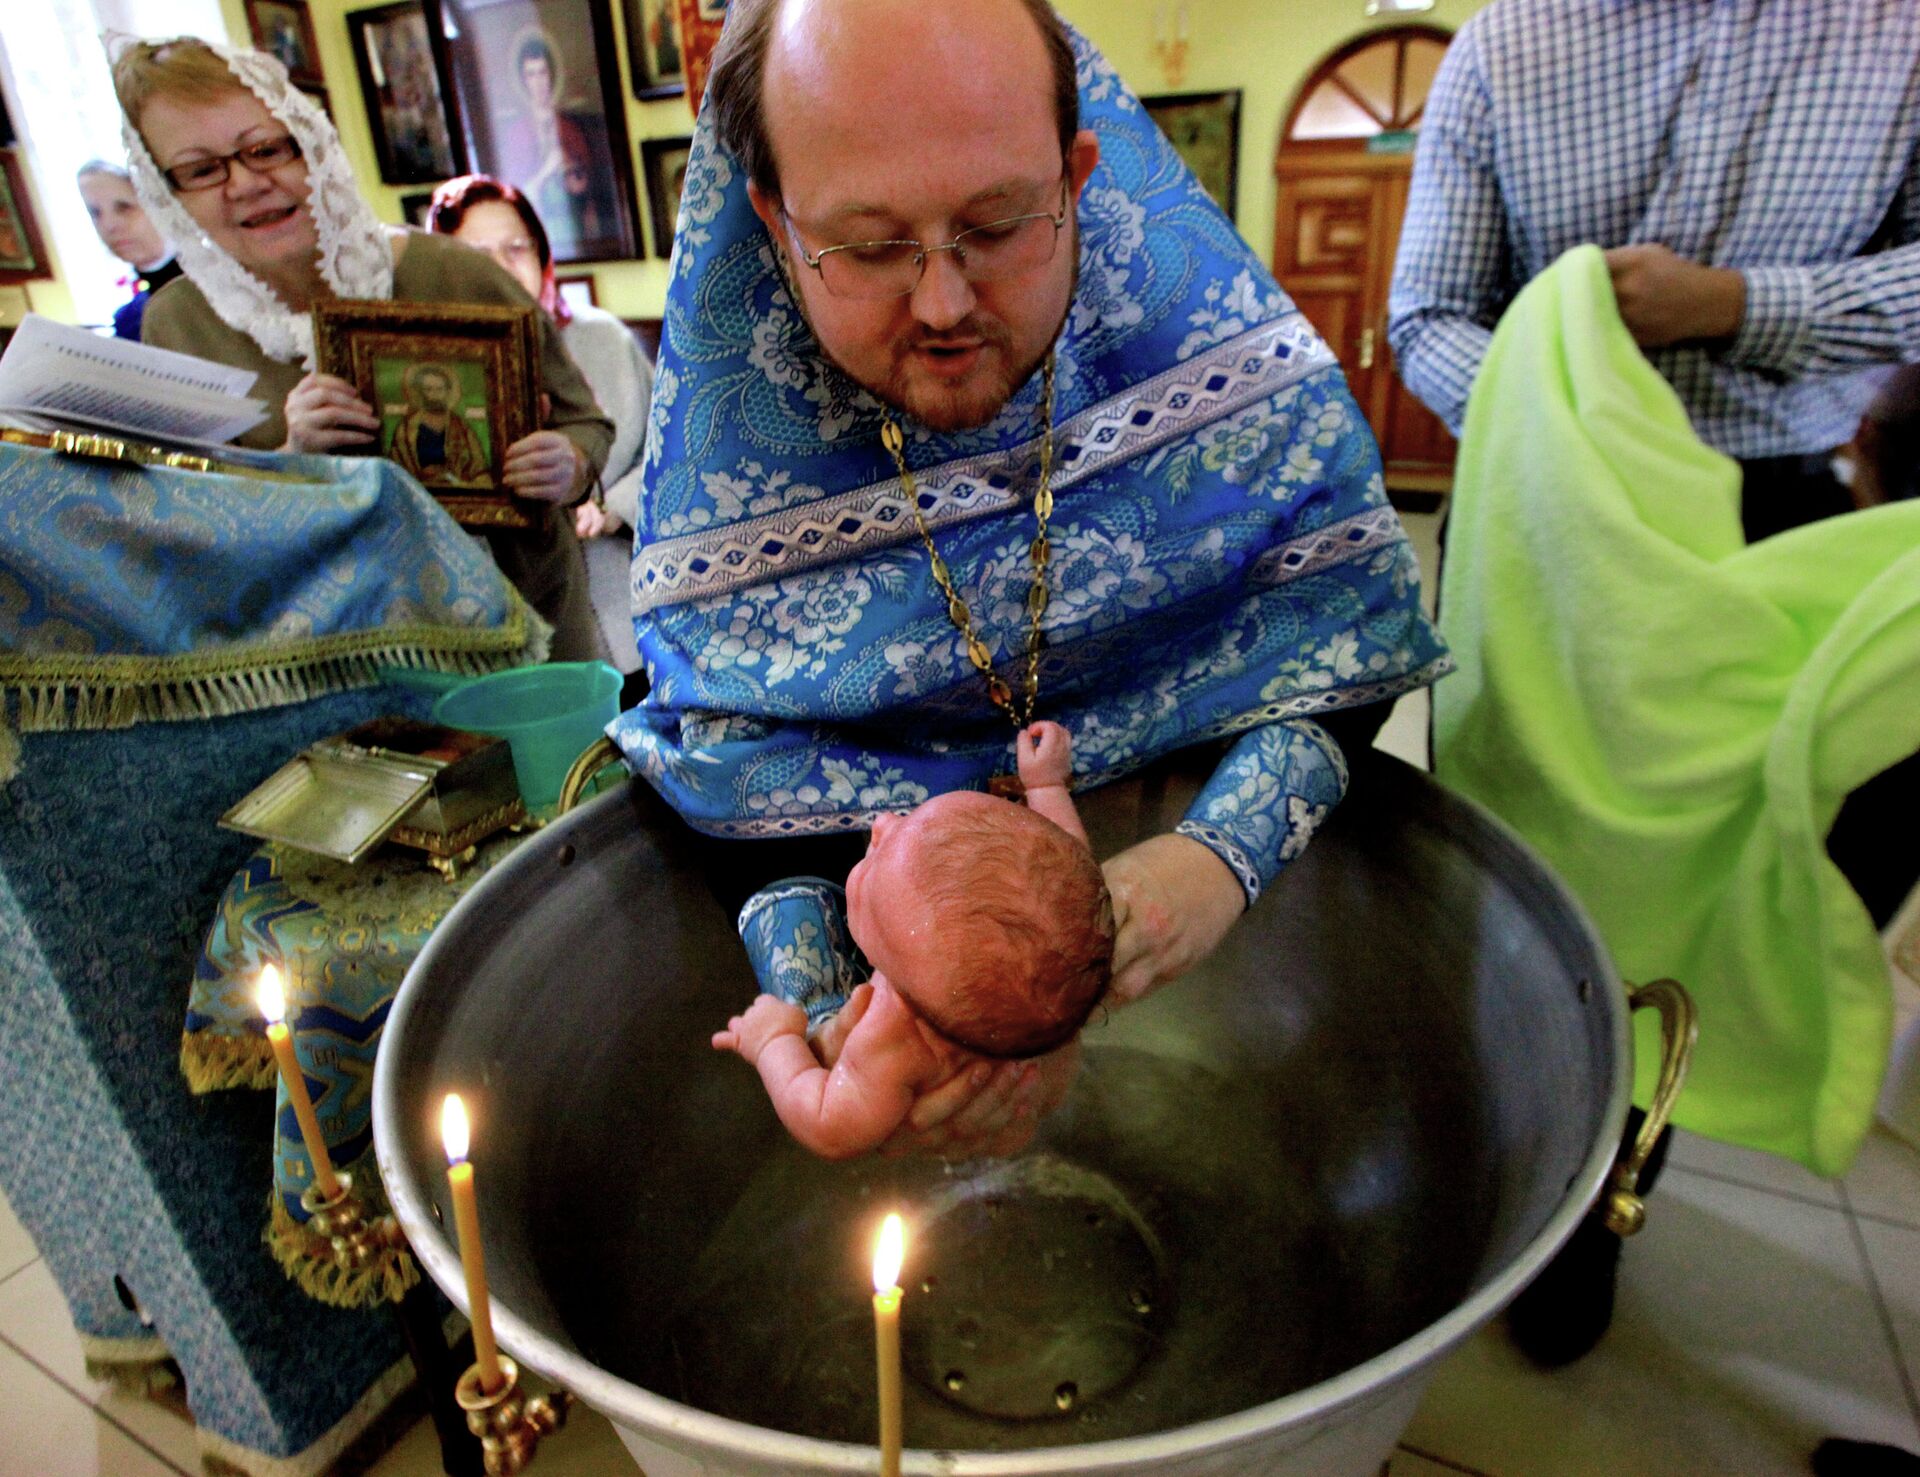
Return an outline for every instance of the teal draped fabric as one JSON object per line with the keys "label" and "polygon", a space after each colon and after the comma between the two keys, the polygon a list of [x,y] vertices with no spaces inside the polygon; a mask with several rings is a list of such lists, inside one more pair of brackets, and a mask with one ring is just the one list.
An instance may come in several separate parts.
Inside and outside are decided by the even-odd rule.
{"label": "teal draped fabric", "polygon": [[[1072,731],[1076,784],[1096,785],[1179,748],[1390,698],[1438,678],[1449,658],[1419,609],[1417,564],[1383,490],[1378,452],[1332,356],[1102,58],[1077,36],[1083,125],[1098,133],[1102,158],[1079,201],[1080,280],[1057,351],[1055,514],[1038,712]],[[610,729],[630,760],[696,828],[718,836],[779,836],[866,828],[874,815],[1013,771],[1012,727],[989,703],[934,585],[899,480],[880,442],[881,406],[824,361],[784,286],[739,168],[702,118],[686,178],[653,405],[631,590],[652,694]],[[921,509],[1004,672],[1023,648],[1039,440],[1037,375],[988,426],[956,435],[907,426]],[[1345,782],[1336,758],[1302,751],[1303,723],[1287,742],[1246,752],[1291,758],[1314,794],[1295,819],[1324,812]],[[1253,893],[1306,830],[1286,824],[1288,794],[1275,793],[1280,820],[1259,823],[1272,845],[1222,853]]]}
{"label": "teal draped fabric", "polygon": [[258,457],[262,470],[295,474],[301,481],[76,459],[35,448],[0,443],[0,693],[11,698],[11,717],[26,731],[106,727],[255,710],[370,682],[381,660],[478,672],[543,656],[548,632],[499,573],[486,549],[462,531],[418,484],[385,459]]}

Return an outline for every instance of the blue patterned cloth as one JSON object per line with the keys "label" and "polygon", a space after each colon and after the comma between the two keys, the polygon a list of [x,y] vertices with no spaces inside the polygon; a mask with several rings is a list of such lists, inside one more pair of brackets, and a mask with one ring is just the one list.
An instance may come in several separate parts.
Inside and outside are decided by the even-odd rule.
{"label": "blue patterned cloth", "polygon": [[[1265,882],[1298,854],[1345,791],[1348,769],[1338,745],[1317,723],[1266,724],[1242,737],[1214,773],[1176,831],[1204,843],[1231,866],[1251,902],[1257,899]],[[844,888],[825,879],[798,876],[762,889],[745,903],[736,923],[760,990],[803,1008],[811,1037],[841,1009],[854,988],[871,976],[871,966],[849,933]]]}
{"label": "blue patterned cloth", "polygon": [[548,633],[489,557],[414,481],[385,459],[230,455],[300,480],[195,472],[78,459],[35,448],[0,443],[0,748],[9,715],[24,733],[203,718],[265,709],[373,682],[382,661],[478,673],[544,656]]}
{"label": "blue patterned cloth", "polygon": [[801,1007],[807,1013],[809,1037],[833,1018],[856,986],[869,978],[872,968],[853,940],[847,925],[845,891],[840,885],[815,877],[795,877],[762,889],[746,901],[736,923],[761,991]]}
{"label": "blue patterned cloth", "polygon": [[[19,776],[0,788],[0,1060],[0,1186],[55,1276],[90,1356],[112,1362],[149,1346],[178,1360],[203,1449],[242,1471],[318,1471],[353,1441],[412,1376],[390,1319],[319,1304],[287,1279],[260,1238],[273,1164],[273,1109],[251,1092],[191,1096],[177,1066],[182,996],[223,885],[257,843],[213,823],[288,753],[392,708],[391,690],[368,689],[192,725],[147,724],[112,732],[26,734]],[[153,1321],[149,1328],[121,1303],[122,1284]]]}
{"label": "blue patterned cloth", "polygon": [[[1256,891],[1312,809],[1336,798],[1330,740],[1301,721],[1431,683],[1449,662],[1419,607],[1417,562],[1384,495],[1377,450],[1329,352],[1105,62],[1078,37],[1082,124],[1098,133],[1102,158],[1079,201],[1080,279],[1057,352],[1055,511],[1038,713],[1070,729],[1078,787],[1101,784],[1175,749],[1282,724],[1294,737],[1240,751],[1222,810],[1196,830]],[[879,440],[883,408],[824,361],[784,285],[740,171],[704,116],[690,157],[656,379],[631,587],[652,693],[610,729],[630,760],[697,829],[720,836],[771,837],[867,828],[873,816],[1014,771],[1013,730],[989,703],[933,581],[897,476]],[[989,646],[1009,669],[1025,638],[1041,388],[1038,375],[983,429],[948,435],[906,426],[921,508]],[[1269,805],[1258,836],[1219,841],[1263,796]]]}
{"label": "blue patterned cloth", "polygon": [[1851,439],[1877,383],[1866,367],[1920,357],[1920,7],[1911,0],[1499,0],[1468,20],[1450,45],[1427,102],[1391,295],[1390,338],[1406,383],[1457,432],[1494,324],[1521,287],[1573,246],[1662,243],[1689,260],[1742,271],[1746,290],[1745,322],[1730,346],[1676,346],[1647,355],[1679,394],[1701,439],[1732,457],[1755,458],[1829,451]]}

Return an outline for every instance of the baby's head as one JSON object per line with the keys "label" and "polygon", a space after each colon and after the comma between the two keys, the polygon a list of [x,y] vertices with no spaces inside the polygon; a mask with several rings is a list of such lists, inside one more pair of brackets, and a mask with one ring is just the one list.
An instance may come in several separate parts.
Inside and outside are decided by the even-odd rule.
{"label": "baby's head", "polygon": [[847,878],[848,916],[852,935],[876,969],[925,1020],[952,1042],[981,1055],[1010,1059],[1037,1056],[1064,1044],[1079,1031],[1108,988],[1115,933],[1113,909],[1100,868],[1085,845],[1025,806],[964,790],[937,797],[904,816],[878,816],[866,857]]}

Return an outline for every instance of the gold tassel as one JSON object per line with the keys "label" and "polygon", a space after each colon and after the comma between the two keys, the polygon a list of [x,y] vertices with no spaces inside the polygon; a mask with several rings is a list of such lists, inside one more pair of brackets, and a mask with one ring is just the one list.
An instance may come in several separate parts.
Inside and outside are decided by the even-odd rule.
{"label": "gold tassel", "polygon": [[180,1066],[192,1093],[199,1094],[230,1089],[271,1089],[276,1083],[277,1069],[270,1045],[261,1037],[224,1035],[203,1031],[182,1034]]}
{"label": "gold tassel", "polygon": [[292,1218],[277,1192],[270,1192],[270,1220],[261,1237],[289,1279],[317,1301],[340,1308],[364,1308],[400,1299],[421,1280],[418,1265],[409,1252],[399,1248],[386,1248],[369,1266],[358,1269],[344,1269],[334,1260],[329,1242]]}

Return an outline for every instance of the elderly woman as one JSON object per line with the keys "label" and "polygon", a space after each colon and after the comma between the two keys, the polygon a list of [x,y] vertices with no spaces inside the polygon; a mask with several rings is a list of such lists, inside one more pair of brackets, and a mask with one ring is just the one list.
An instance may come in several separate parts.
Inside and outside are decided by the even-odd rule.
{"label": "elderly woman", "polygon": [[133,298],[113,313],[115,336],[139,341],[145,306],[152,293],[182,274],[173,249],[149,219],[136,194],[130,171],[124,166],[96,158],[83,165],[77,173],[77,184],[97,234],[110,252],[133,269]]}
{"label": "elderly woman", "polygon": [[[256,392],[276,409],[240,443],[290,451],[331,453],[374,447],[380,421],[350,384],[313,371],[312,305],[331,298],[518,305],[530,302],[522,288],[485,256],[442,237],[382,227],[359,193],[331,125],[271,57],[185,39],[128,44],[116,58],[114,73],[136,185],[154,222],[177,243],[185,276],[154,295],[146,310],[144,341],[257,372]],[[507,447],[503,478],[515,494],[548,506],[535,529],[488,531],[485,536],[501,569],[554,628],[554,658],[589,659],[603,654],[571,519],[559,511],[584,499],[612,441],[612,430],[548,319],[540,316],[542,404],[546,426]]]}
{"label": "elderly woman", "polygon": [[626,591],[631,538],[618,536],[636,524],[641,462],[651,397],[652,369],[636,337],[617,317],[590,304],[571,308],[558,291],[549,236],[530,199],[513,185],[483,174],[448,181],[435,191],[427,227],[487,253],[518,281],[557,325],[565,345],[616,430],[602,473],[603,492],[575,510],[575,531],[583,542],[610,535],[601,543],[584,542],[589,572],[613,661],[625,672],[639,668]]}

